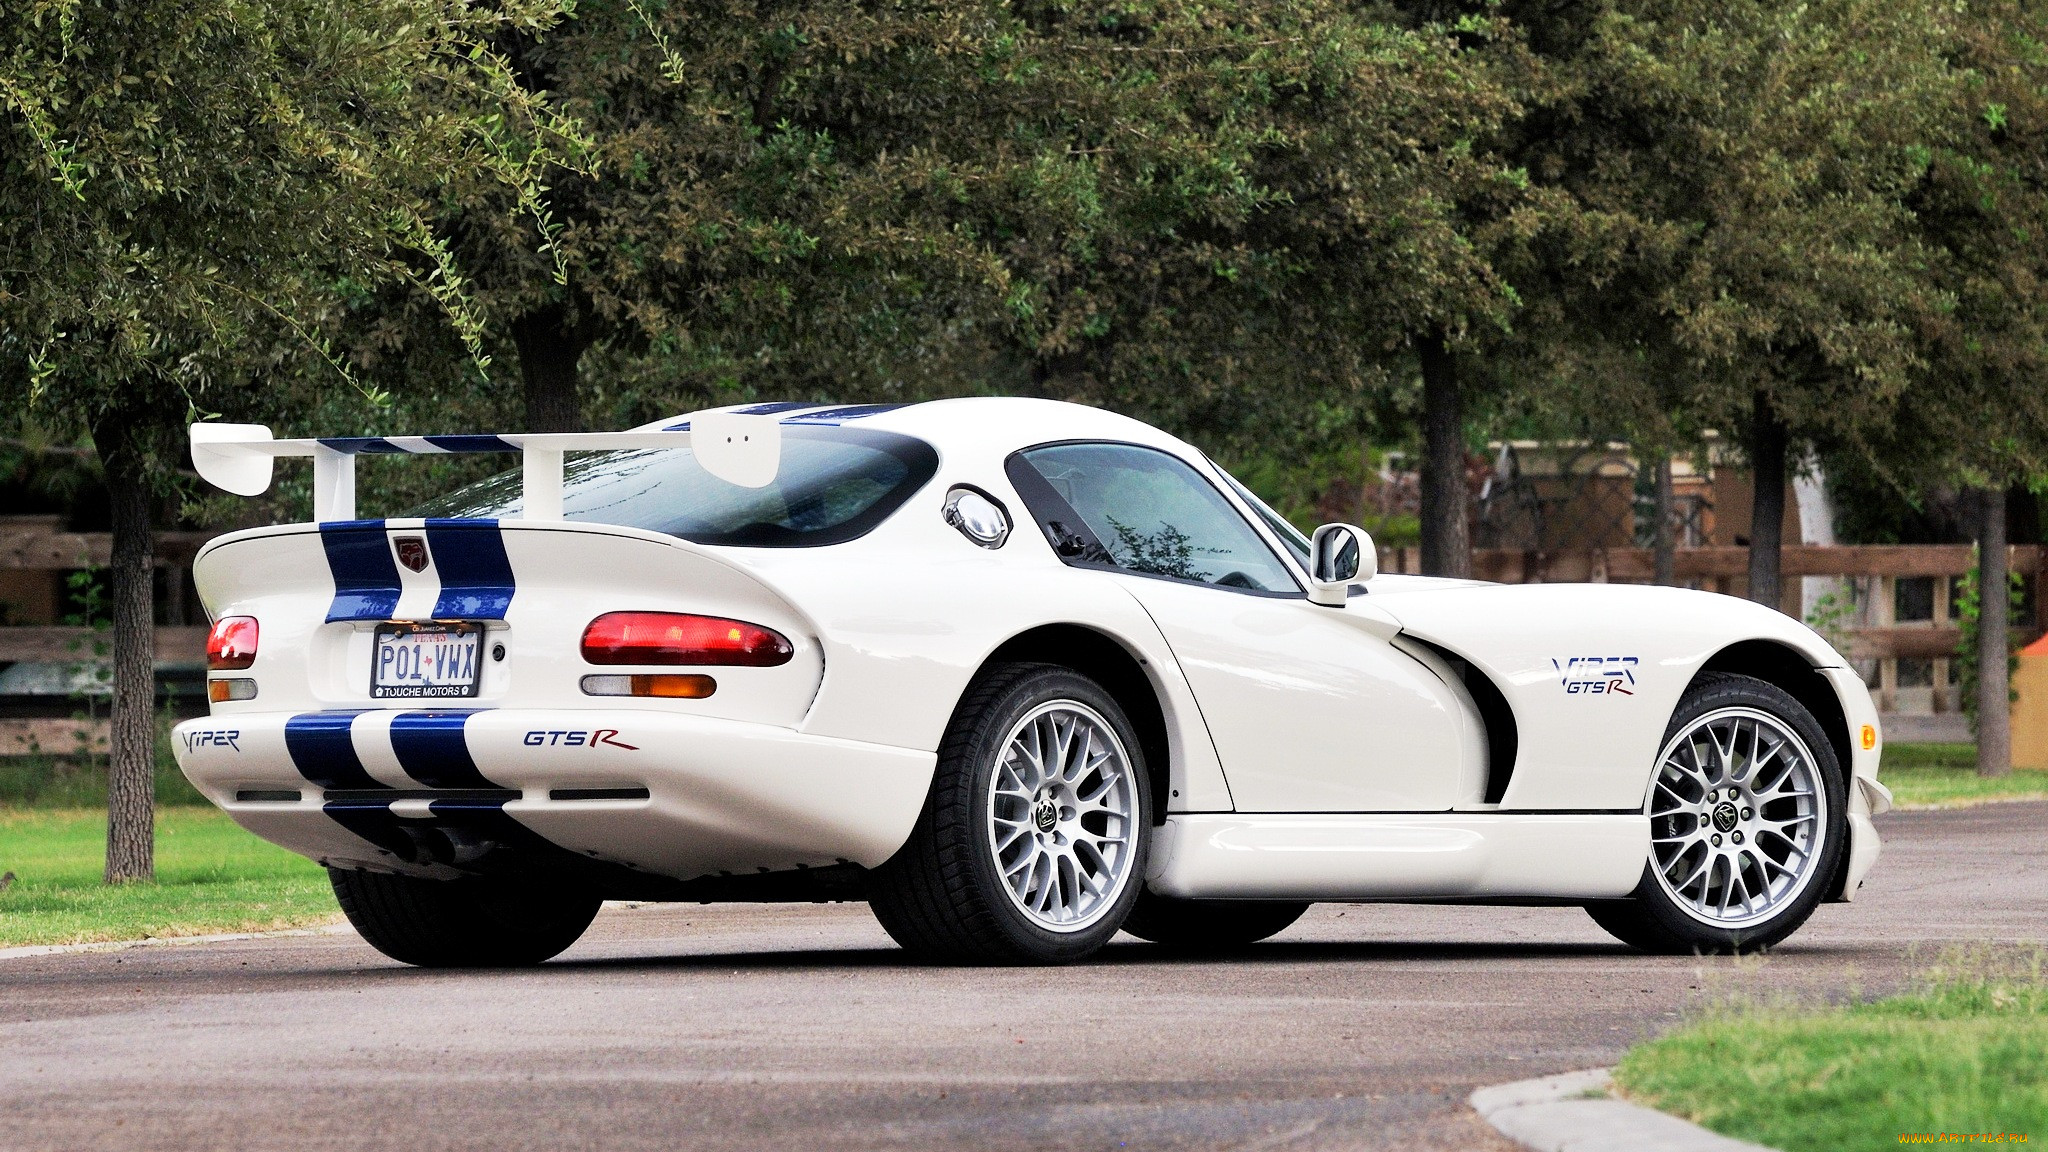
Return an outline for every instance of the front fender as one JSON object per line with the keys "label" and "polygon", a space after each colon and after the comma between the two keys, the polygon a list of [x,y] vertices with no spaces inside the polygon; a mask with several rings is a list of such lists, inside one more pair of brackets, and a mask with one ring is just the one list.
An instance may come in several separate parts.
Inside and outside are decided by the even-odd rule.
{"label": "front fender", "polygon": [[1798,652],[1814,667],[1837,667],[1844,662],[1819,636],[1795,620],[1747,600],[1692,590],[1620,584],[1419,586],[1373,597],[1375,605],[1400,621],[1403,632],[1459,655],[1489,677],[1507,700],[1518,728],[1518,754],[1501,808],[1527,810],[1640,811],[1663,733],[1683,693],[1703,665],[1728,645],[1747,640],[1771,640]]}

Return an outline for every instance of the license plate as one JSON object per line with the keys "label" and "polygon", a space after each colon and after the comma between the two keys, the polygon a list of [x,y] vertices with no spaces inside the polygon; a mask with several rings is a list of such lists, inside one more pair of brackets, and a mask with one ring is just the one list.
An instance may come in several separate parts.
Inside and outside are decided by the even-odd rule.
{"label": "license plate", "polygon": [[475,697],[482,629],[476,624],[381,624],[375,629],[371,691],[372,699]]}

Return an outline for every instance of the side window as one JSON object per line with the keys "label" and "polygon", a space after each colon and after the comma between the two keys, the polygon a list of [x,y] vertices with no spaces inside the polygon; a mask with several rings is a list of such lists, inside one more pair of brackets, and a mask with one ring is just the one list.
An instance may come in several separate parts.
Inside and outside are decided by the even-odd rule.
{"label": "side window", "polygon": [[1167,453],[1131,445],[1077,442],[1027,450],[1011,458],[1010,475],[1056,550],[1071,563],[1102,563],[1132,572],[1253,591],[1296,593],[1300,589],[1283,564],[1220,493],[1188,465]]}

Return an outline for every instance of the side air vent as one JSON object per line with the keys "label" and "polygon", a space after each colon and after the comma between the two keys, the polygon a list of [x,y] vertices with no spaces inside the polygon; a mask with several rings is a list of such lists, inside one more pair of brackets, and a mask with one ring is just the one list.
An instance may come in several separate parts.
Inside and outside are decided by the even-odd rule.
{"label": "side air vent", "polygon": [[295,790],[274,790],[248,789],[235,792],[235,801],[242,803],[271,803],[294,804],[302,800],[302,792]]}
{"label": "side air vent", "polygon": [[1488,766],[1483,801],[1489,804],[1500,804],[1511,781],[1518,754],[1518,727],[1510,705],[1491,679],[1465,659],[1437,645],[1418,640],[1439,655],[1458,675],[1477,706],[1488,739]]}

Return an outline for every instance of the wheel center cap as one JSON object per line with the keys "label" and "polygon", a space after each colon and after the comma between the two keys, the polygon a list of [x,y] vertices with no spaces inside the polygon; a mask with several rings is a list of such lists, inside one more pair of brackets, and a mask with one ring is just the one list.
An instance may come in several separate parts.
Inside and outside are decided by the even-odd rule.
{"label": "wheel center cap", "polygon": [[1723,802],[1713,810],[1712,819],[1717,830],[1724,833],[1733,831],[1739,822],[1739,815],[1737,807],[1731,802]]}
{"label": "wheel center cap", "polygon": [[1050,832],[1056,827],[1058,815],[1058,805],[1051,795],[1041,795],[1036,801],[1033,807],[1033,821],[1040,832]]}

